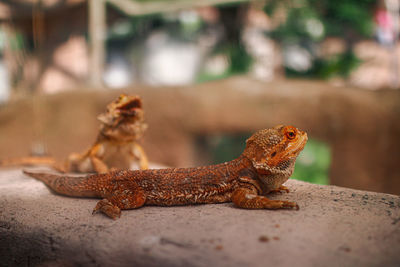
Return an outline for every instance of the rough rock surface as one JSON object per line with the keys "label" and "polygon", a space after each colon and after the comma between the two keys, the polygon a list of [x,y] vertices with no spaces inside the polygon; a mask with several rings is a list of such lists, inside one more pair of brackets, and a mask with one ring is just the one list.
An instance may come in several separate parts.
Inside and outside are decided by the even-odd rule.
{"label": "rough rock surface", "polygon": [[136,210],[124,211],[120,219],[114,221],[100,214],[90,215],[97,200],[71,198],[52,194],[42,183],[23,175],[19,169],[0,170],[0,265],[5,266],[21,265],[70,266],[80,265],[89,266],[272,266],[400,266],[400,196],[348,189],[334,186],[318,186],[290,179],[286,184],[292,191],[288,194],[276,194],[270,197],[298,201],[300,211],[288,210],[273,211],[265,210],[247,210],[234,208],[231,203],[221,204],[174,207],[146,207]]}

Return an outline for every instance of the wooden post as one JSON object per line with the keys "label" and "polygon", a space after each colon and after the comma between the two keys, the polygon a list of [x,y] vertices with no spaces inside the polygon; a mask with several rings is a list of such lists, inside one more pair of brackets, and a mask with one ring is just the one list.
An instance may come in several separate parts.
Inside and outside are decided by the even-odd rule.
{"label": "wooden post", "polygon": [[392,52],[391,61],[392,79],[391,83],[391,87],[394,89],[398,89],[400,88],[399,77],[399,66],[398,62],[397,49],[400,29],[399,28],[399,21],[400,17],[399,15],[400,5],[400,1],[398,0],[386,0],[385,3],[393,22],[393,33],[394,37],[393,44],[391,48],[391,54]]}
{"label": "wooden post", "polygon": [[106,26],[106,15],[105,0],[89,0],[88,4],[89,10],[89,56],[90,54],[89,64],[90,70],[89,68],[90,85],[93,87],[103,87],[102,77],[104,68],[105,56],[105,48]]}

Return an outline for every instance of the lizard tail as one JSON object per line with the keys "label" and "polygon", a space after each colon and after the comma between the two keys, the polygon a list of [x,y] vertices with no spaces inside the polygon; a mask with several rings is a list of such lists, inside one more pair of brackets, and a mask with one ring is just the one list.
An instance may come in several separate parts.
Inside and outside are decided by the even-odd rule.
{"label": "lizard tail", "polygon": [[29,157],[13,158],[0,160],[0,166],[4,167],[17,166],[25,166],[44,165],[51,165],[55,164],[55,159],[50,157],[39,157],[41,156],[36,157],[32,156],[33,157]]}
{"label": "lizard tail", "polygon": [[50,157],[38,156],[28,156],[30,157],[12,158],[0,160],[0,167],[5,167],[26,166],[34,166],[43,165],[51,167],[56,170],[60,172],[66,172],[67,170],[66,164],[64,164],[57,162],[54,158]]}
{"label": "lizard tail", "polygon": [[63,175],[44,173],[39,173],[23,170],[23,173],[36,179],[41,181],[49,187],[54,191],[62,195],[78,197],[98,197],[98,194],[93,190],[89,184],[87,176],[82,176],[76,177]]}
{"label": "lizard tail", "polygon": [[36,172],[32,172],[25,170],[23,170],[23,173],[36,179],[41,181],[47,185],[51,187],[52,182],[53,182],[58,178],[62,177],[62,175],[45,173]]}

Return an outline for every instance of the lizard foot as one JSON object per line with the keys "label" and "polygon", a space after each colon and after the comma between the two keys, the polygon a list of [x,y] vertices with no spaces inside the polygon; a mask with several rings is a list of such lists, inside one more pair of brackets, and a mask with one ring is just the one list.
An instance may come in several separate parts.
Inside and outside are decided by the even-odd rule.
{"label": "lizard foot", "polygon": [[299,207],[297,203],[296,202],[284,201],[279,201],[282,202],[282,206],[281,206],[282,208],[291,209],[299,210]]}
{"label": "lizard foot", "polygon": [[290,192],[289,188],[288,188],[285,186],[281,185],[279,188],[271,190],[270,193],[280,193],[284,192],[288,193]]}
{"label": "lizard foot", "polygon": [[239,188],[234,191],[232,197],[232,201],[237,207],[249,209],[294,209],[298,210],[299,206],[294,202],[287,201],[281,200],[272,200],[264,196],[257,195],[254,188],[253,193],[249,188]]}
{"label": "lizard foot", "polygon": [[121,213],[121,209],[115,205],[111,203],[108,199],[101,199],[97,204],[92,213],[93,214],[97,213],[99,211],[103,212],[106,215],[114,220],[120,217]]}
{"label": "lizard foot", "polygon": [[262,208],[269,209],[292,209],[299,210],[299,207],[297,203],[295,202],[280,200],[271,200],[267,198],[264,198],[261,200],[262,204]]}

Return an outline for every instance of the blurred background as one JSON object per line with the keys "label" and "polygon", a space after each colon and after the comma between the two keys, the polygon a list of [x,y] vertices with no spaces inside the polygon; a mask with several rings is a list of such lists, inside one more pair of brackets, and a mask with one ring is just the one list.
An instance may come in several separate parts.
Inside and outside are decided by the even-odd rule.
{"label": "blurred background", "polygon": [[0,5],[0,158],[34,155],[51,155],[60,159],[66,158],[69,153],[82,151],[94,141],[99,125],[96,117],[119,93],[138,94],[143,98],[146,120],[150,126],[141,142],[151,161],[170,166],[186,167],[228,161],[238,156],[252,132],[279,124],[291,124],[308,132],[310,139],[296,164],[294,178],[320,184],[332,184],[366,190],[400,194],[400,87],[399,0],[286,0],[282,1],[206,0],[202,1],[182,0],[158,1],[144,0],[1,0]]}

